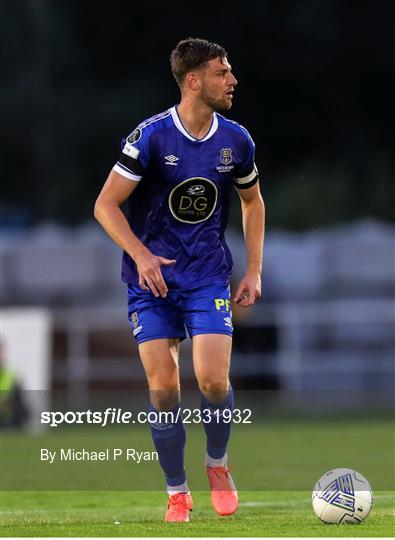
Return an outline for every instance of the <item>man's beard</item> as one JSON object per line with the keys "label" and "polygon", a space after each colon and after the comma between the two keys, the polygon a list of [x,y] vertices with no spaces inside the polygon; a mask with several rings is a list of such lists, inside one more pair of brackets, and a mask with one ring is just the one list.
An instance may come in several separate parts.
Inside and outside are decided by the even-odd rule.
{"label": "man's beard", "polygon": [[229,102],[224,99],[217,99],[213,98],[208,94],[204,92],[203,91],[201,98],[204,103],[214,111],[219,113],[228,111],[231,107],[233,102],[229,101]]}

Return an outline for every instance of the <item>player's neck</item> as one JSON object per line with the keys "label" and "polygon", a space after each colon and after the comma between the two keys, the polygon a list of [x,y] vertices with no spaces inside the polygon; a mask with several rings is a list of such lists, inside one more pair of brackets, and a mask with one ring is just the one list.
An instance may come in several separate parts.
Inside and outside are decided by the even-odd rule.
{"label": "player's neck", "polygon": [[186,99],[182,99],[180,103],[177,107],[177,111],[183,125],[190,135],[191,135],[197,139],[203,138],[211,128],[213,111],[203,104],[192,102]]}

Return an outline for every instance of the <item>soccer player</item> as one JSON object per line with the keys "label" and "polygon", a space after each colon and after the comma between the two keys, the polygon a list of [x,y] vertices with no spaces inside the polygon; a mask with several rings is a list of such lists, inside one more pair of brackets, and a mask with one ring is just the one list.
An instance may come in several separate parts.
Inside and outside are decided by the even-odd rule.
{"label": "soccer player", "polygon": [[[242,217],[247,254],[247,269],[232,300],[247,309],[260,297],[264,222],[264,206],[259,187],[257,167],[254,162],[255,145],[246,128],[220,114],[230,110],[237,81],[232,72],[226,51],[219,45],[202,39],[190,38],[179,42],[171,54],[171,70],[181,90],[181,103],[140,123],[127,138],[121,154],[96,201],[95,216],[109,235],[123,250],[122,280],[127,284],[129,319],[149,385],[152,412],[173,412],[170,421],[151,422],[150,426],[153,439],[166,480],[169,497],[165,520],[171,522],[188,521],[192,503],[184,467],[185,430],[180,412],[180,389],[178,359],[180,341],[186,338],[186,330],[192,340],[194,370],[201,394],[201,408],[207,444],[206,467],[214,510],[221,515],[234,514],[238,505],[238,495],[227,466],[227,449],[231,424],[225,419],[234,406],[233,390],[229,380],[232,334],[232,319],[230,289],[232,258],[224,237],[231,194],[235,186],[241,199]],[[125,200],[127,205],[126,216],[119,207]]]}

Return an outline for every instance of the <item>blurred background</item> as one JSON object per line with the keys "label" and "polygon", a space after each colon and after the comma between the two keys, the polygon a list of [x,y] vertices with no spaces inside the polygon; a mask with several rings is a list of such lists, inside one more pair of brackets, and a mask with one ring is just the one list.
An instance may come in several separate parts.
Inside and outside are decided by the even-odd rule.
{"label": "blurred background", "polygon": [[[395,7],[393,2],[345,2],[341,0],[293,0],[214,4],[142,3],[40,0],[0,1],[1,46],[3,63],[0,93],[3,114],[0,129],[3,198],[0,209],[2,276],[2,358],[1,371],[3,423],[16,425],[29,416],[26,410],[39,408],[61,394],[63,406],[89,404],[94,391],[130,392],[146,385],[127,317],[125,289],[120,280],[121,252],[92,218],[94,202],[120,151],[120,142],[140,121],[177,103],[180,95],[169,69],[169,53],[179,40],[189,36],[217,41],[225,47],[239,83],[229,117],[247,127],[255,141],[261,187],[267,210],[267,219],[262,301],[248,311],[233,310],[236,322],[232,375],[235,388],[270,391],[270,395],[287,396],[276,404],[313,410],[307,396],[318,394],[323,408],[361,407],[388,410],[394,403],[394,172],[395,52],[393,26]],[[238,198],[235,192],[227,238],[235,260],[234,285],[244,272],[245,256]],[[184,388],[195,388],[190,357],[190,343],[183,343],[182,371]],[[17,394],[20,389],[49,390],[37,405],[31,396],[25,408]],[[18,421],[9,411],[16,406]]]}

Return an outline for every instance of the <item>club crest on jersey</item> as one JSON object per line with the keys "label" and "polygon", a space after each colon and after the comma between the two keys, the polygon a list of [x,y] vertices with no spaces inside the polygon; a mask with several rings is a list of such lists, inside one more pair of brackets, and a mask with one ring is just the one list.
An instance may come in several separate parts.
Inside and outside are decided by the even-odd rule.
{"label": "club crest on jersey", "polygon": [[234,168],[234,164],[232,164],[233,158],[232,153],[232,149],[230,148],[221,148],[220,153],[220,162],[223,164],[216,167],[216,170],[221,173],[227,173],[233,170]]}
{"label": "club crest on jersey", "polygon": [[220,162],[224,164],[225,165],[229,165],[232,161],[232,149],[230,148],[221,148],[220,153]]}
{"label": "club crest on jersey", "polygon": [[139,320],[138,317],[138,313],[136,311],[131,314],[131,321],[133,325],[133,326],[135,329],[138,325]]}
{"label": "club crest on jersey", "polygon": [[137,128],[127,137],[126,142],[132,145],[140,140],[142,133],[141,129],[139,128]]}

